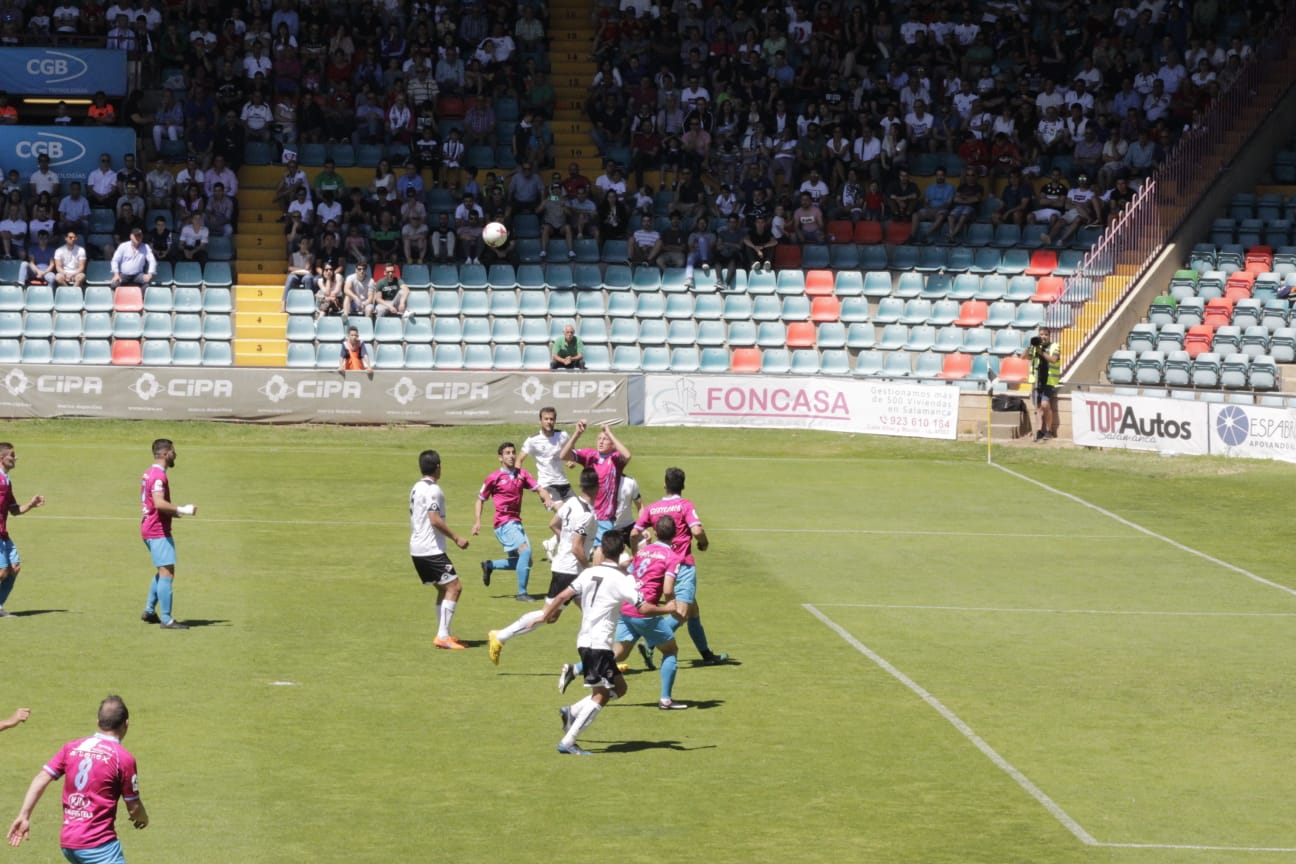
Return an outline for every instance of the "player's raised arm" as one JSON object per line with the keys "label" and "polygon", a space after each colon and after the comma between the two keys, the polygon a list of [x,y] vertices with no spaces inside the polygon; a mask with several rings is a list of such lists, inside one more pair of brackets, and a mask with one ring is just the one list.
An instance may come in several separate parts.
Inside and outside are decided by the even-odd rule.
{"label": "player's raised arm", "polygon": [[559,454],[559,458],[566,462],[573,462],[573,454],[576,448],[576,443],[580,437],[588,427],[588,422],[583,419],[577,421],[575,431],[564,444]]}
{"label": "player's raised arm", "polygon": [[30,709],[26,708],[18,708],[11,716],[4,720],[0,720],[0,731],[6,730],[17,726],[26,721],[30,715]]}
{"label": "player's raised arm", "polygon": [[621,456],[625,464],[631,460],[632,455],[628,448],[618,439],[612,431],[610,425],[602,424],[601,431],[609,438],[615,449]]}

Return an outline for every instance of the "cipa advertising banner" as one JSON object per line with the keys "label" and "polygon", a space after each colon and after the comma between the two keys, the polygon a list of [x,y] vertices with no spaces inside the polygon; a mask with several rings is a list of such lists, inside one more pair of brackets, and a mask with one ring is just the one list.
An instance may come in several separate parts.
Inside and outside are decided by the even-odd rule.
{"label": "cipa advertising banner", "polygon": [[[0,163],[7,168],[17,168],[24,183],[37,166],[37,156],[44,154],[50,156],[50,168],[64,182],[75,180],[84,183],[87,174],[98,167],[97,160],[102,152],[112,156],[114,166],[121,167],[124,154],[135,152],[136,141],[133,129],[112,127],[16,126],[0,126]],[[4,63],[0,61],[0,69],[4,68]]]}
{"label": "cipa advertising banner", "polygon": [[1296,462],[1296,412],[1287,409],[1233,404],[1211,404],[1210,409],[1210,450],[1212,454],[1252,458],[1259,458],[1291,462]]}
{"label": "cipa advertising banner", "polygon": [[127,77],[126,73],[127,61],[126,51],[118,49],[78,49],[6,47],[0,67],[0,88],[12,94],[26,96],[89,96],[101,90],[110,97],[126,96]]}
{"label": "cipa advertising banner", "polygon": [[322,422],[342,424],[411,423],[454,425],[512,423],[534,425],[541,407],[555,406],[562,424],[585,418],[595,425],[627,418],[627,379],[617,375],[452,373],[382,370],[371,373],[253,368],[62,366],[0,366],[0,417],[92,417],[138,419],[219,419],[278,422]]}
{"label": "cipa advertising banner", "polygon": [[1204,402],[1092,393],[1078,391],[1072,393],[1072,437],[1077,445],[1152,451],[1170,454],[1204,455],[1209,452],[1208,407]]}
{"label": "cipa advertising banner", "polygon": [[797,428],[923,438],[955,439],[957,430],[959,393],[957,387],[815,378],[755,376],[685,376],[649,375],[644,378],[644,425]]}

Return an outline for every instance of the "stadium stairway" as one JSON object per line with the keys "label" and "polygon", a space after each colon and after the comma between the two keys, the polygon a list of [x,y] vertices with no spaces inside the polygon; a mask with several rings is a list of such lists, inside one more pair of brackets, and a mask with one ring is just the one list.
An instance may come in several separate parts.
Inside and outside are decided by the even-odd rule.
{"label": "stadium stairway", "polygon": [[280,166],[245,166],[239,172],[240,187],[238,197],[240,206],[237,279],[234,289],[235,308],[233,353],[236,366],[285,366],[287,354],[287,316],[279,311],[286,260],[283,245],[283,229],[273,199],[274,189],[283,171]]}
{"label": "stadium stairway", "polygon": [[552,123],[555,167],[565,175],[567,166],[573,161],[579,163],[583,174],[592,179],[602,173],[602,164],[590,133],[586,110],[589,87],[598,68],[590,55],[595,36],[588,0],[554,0],[550,6],[549,54],[552,72],[551,79],[556,98],[555,113]]}

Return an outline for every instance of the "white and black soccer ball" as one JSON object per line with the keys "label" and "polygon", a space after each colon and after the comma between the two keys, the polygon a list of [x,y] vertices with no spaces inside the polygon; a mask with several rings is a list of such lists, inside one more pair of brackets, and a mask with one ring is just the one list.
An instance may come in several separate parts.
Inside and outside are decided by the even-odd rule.
{"label": "white and black soccer ball", "polygon": [[488,245],[495,248],[503,247],[508,241],[509,233],[507,228],[501,222],[491,222],[483,227],[482,237],[483,241]]}

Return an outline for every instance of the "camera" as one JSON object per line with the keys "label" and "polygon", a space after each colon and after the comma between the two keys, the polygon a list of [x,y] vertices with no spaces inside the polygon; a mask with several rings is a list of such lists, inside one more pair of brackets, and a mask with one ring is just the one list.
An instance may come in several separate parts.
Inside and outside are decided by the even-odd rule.
{"label": "camera", "polygon": [[1029,344],[1031,348],[1038,348],[1042,347],[1043,343],[1041,337],[1035,336],[1030,339]]}

